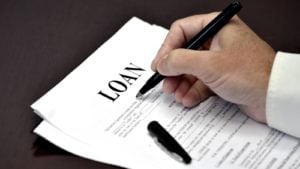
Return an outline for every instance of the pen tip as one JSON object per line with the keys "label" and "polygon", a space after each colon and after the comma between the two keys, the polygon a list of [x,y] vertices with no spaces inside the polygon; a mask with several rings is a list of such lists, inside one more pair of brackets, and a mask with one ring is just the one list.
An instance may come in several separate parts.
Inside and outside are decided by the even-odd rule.
{"label": "pen tip", "polygon": [[143,95],[139,92],[138,92],[136,96],[137,99],[138,97],[138,99],[142,98]]}

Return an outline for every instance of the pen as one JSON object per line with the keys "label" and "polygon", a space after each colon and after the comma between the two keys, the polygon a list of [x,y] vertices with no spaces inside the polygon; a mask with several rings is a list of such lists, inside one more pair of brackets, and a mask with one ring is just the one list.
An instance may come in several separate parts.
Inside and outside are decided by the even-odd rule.
{"label": "pen", "polygon": [[[242,7],[241,3],[237,1],[234,1],[228,6],[218,15],[206,26],[194,37],[184,46],[184,48],[189,49],[197,49],[206,41],[211,37],[217,33],[225,24],[229,22],[229,21],[233,16],[239,12]],[[150,78],[139,91],[136,96],[138,98],[142,96],[147,92],[157,85],[161,80],[165,78],[165,76],[161,75],[157,72],[156,73],[155,72]]]}
{"label": "pen", "polygon": [[191,158],[188,154],[181,146],[165,129],[156,121],[151,121],[148,125],[148,131],[149,131],[151,136],[155,138],[157,142],[158,143],[162,146],[164,146],[161,148],[165,148],[170,155],[179,161],[188,164],[191,162]]}

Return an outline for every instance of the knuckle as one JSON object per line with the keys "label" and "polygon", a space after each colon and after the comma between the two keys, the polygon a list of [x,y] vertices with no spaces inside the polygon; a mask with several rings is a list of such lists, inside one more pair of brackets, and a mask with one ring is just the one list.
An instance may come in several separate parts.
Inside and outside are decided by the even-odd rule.
{"label": "knuckle", "polygon": [[172,23],[170,28],[173,29],[179,27],[179,26],[182,22],[182,19],[179,19],[177,20]]}
{"label": "knuckle", "polygon": [[180,28],[181,30],[182,26],[183,25],[187,22],[185,21],[189,19],[187,18],[189,17],[185,18],[178,19],[172,23],[170,27],[170,31],[172,31]]}

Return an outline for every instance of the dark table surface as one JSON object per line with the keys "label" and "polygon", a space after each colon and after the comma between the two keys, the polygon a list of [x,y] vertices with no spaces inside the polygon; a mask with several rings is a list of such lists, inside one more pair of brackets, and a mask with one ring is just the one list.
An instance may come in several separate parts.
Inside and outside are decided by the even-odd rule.
{"label": "dark table surface", "polygon": [[[157,24],[168,28],[173,21],[179,18],[195,14],[221,10],[232,1],[226,0],[191,0],[187,1],[181,0],[51,0],[28,0],[24,1],[12,0],[0,0],[0,131],[0,168],[19,169],[55,169],[82,168],[87,169],[114,168],[118,167],[87,160],[68,153],[58,148],[32,133],[33,129],[38,125],[41,119],[34,114],[30,107],[31,104],[61,80],[113,34],[128,20],[133,16],[137,16],[148,22]],[[300,52],[300,0],[241,0],[244,7],[239,15],[255,32],[270,44],[276,50],[291,52]]]}

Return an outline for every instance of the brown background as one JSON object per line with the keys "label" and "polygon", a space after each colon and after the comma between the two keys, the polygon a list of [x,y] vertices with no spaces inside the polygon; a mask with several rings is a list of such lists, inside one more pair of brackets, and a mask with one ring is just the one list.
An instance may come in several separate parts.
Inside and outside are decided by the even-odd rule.
{"label": "brown background", "polygon": [[[86,169],[113,168],[117,167],[83,159],[63,151],[33,134],[32,130],[41,120],[30,110],[30,104],[32,103],[61,80],[71,71],[112,35],[129,19],[133,16],[137,16],[148,22],[157,24],[168,28],[174,20],[197,13],[205,13],[222,9],[232,1],[226,0],[24,0],[0,0],[0,134],[0,168],[14,169],[18,168],[27,169],[73,169],[82,168]],[[300,52],[300,0],[242,0],[243,8],[239,15],[246,23],[277,50],[292,52]]]}

